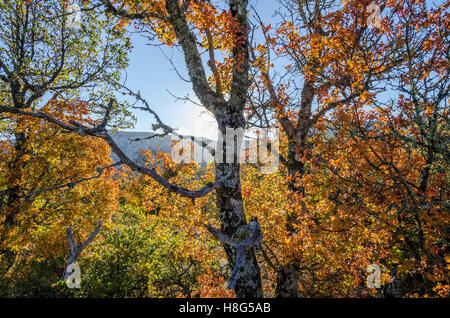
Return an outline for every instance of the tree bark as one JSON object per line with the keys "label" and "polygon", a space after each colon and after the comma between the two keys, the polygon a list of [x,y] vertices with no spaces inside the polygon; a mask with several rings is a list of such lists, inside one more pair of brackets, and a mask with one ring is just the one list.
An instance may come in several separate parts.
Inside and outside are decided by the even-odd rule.
{"label": "tree bark", "polygon": [[[300,107],[298,114],[298,120],[294,131],[291,132],[293,135],[288,145],[288,150],[286,166],[289,175],[295,177],[288,183],[288,189],[293,193],[304,195],[305,191],[304,187],[298,184],[297,178],[302,178],[304,175],[304,163],[298,159],[304,156],[304,150],[308,134],[311,127],[311,114],[312,104],[314,97],[314,80],[305,80],[302,92]],[[275,293],[276,297],[291,298],[299,297],[298,282],[300,263],[300,259],[292,259],[286,264],[279,267],[277,274],[277,285]],[[286,229],[289,235],[296,235],[295,225],[299,226],[296,219],[296,215],[288,211],[286,219]]]}
{"label": "tree bark", "polygon": [[2,208],[2,213],[6,213],[5,220],[5,224],[7,228],[9,228],[14,225],[16,215],[20,213],[21,205],[20,207],[21,192],[21,188],[18,182],[20,182],[22,165],[21,160],[26,151],[26,145],[27,139],[24,132],[19,132],[14,134],[15,139],[14,143],[13,152],[13,156],[8,166],[9,173],[8,180],[8,188],[6,191],[5,196],[6,200],[5,204]]}
{"label": "tree bark", "polygon": [[[235,18],[238,25],[233,32],[241,41],[235,45],[232,52],[234,61],[233,76],[229,100],[227,101],[219,92],[212,90],[207,81],[201,58],[197,48],[195,35],[190,29],[185,15],[177,0],[166,0],[166,8],[169,15],[169,20],[172,25],[183,50],[186,63],[194,91],[204,107],[213,113],[217,121],[220,133],[225,137],[227,128],[235,129],[246,128],[245,119],[243,114],[247,97],[249,85],[249,54],[247,10],[248,0],[229,0],[230,14]],[[223,160],[215,163],[216,181],[221,180],[216,192],[222,232],[227,235],[235,241],[241,241],[246,238],[239,237],[240,233],[245,232],[248,228],[245,215],[241,190],[240,171],[240,164],[237,159],[240,146],[236,142],[233,151],[234,163],[226,163],[226,147],[223,147]],[[253,248],[246,251],[244,265],[238,276],[235,289],[236,296],[240,298],[244,297],[248,298],[263,297],[260,271]],[[236,262],[236,248],[223,244],[230,267],[233,268]]]}
{"label": "tree bark", "polygon": [[[275,292],[275,296],[278,298],[296,298],[299,296],[298,283],[300,259],[292,259],[287,263],[279,266],[277,273],[277,282]],[[287,170],[290,175],[302,177],[304,172],[304,164],[296,159],[297,147],[297,141],[291,141],[288,146],[287,163]],[[295,235],[295,229],[294,225],[296,222],[295,215],[288,211],[286,218],[286,224],[285,222],[286,229],[289,235]],[[294,178],[288,185],[289,190],[294,193],[304,193],[304,187],[298,187]]]}
{"label": "tree bark", "polygon": [[298,268],[295,263],[289,263],[284,265],[280,266],[277,273],[277,283],[276,287],[275,294],[277,298],[298,298],[298,277],[299,273]]}
{"label": "tree bark", "polygon": [[[222,180],[220,187],[216,192],[218,206],[221,224],[221,231],[236,241],[242,241],[247,237],[238,237],[244,232],[248,233],[241,189],[240,170],[240,163],[237,161],[240,147],[238,137],[233,149],[233,163],[226,163],[226,154],[227,148],[224,140],[222,145],[223,153],[222,163],[216,161],[216,180]],[[255,254],[254,247],[245,252],[245,259],[244,266],[238,275],[235,290],[237,298],[254,298],[263,297],[260,269]],[[224,114],[217,116],[219,130],[224,137],[227,128],[237,129],[245,127],[245,120],[243,114]],[[234,268],[236,261],[236,249],[225,244],[223,246],[226,252],[230,268]]]}

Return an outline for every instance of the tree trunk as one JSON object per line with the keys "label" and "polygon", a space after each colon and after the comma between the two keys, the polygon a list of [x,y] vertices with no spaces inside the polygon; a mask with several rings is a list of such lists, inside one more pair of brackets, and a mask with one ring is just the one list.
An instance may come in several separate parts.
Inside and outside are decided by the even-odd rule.
{"label": "tree trunk", "polygon": [[[300,260],[296,259],[292,259],[286,264],[279,266],[277,273],[277,283],[275,293],[276,298],[297,298],[299,295],[298,285],[299,269]],[[287,170],[290,175],[295,176],[302,177],[304,172],[304,164],[296,159],[297,149],[297,142],[293,141],[289,143],[287,159]],[[295,227],[293,226],[296,222],[295,215],[288,213],[286,220],[286,225],[287,232],[291,235],[295,235]],[[289,190],[294,193],[304,193],[304,187],[298,187],[294,178],[288,185]]]}
{"label": "tree trunk", "polygon": [[294,262],[292,262],[282,266],[278,269],[277,276],[277,282],[275,294],[277,298],[294,298],[298,297],[298,277],[299,273],[298,268]]}
{"label": "tree trunk", "polygon": [[[241,232],[246,229],[247,225],[244,209],[241,189],[240,172],[240,164],[237,159],[240,146],[238,139],[233,150],[235,159],[233,163],[226,163],[226,149],[224,140],[223,144],[218,146],[223,146],[223,163],[216,163],[216,180],[222,180],[220,189],[216,192],[221,224],[221,231],[236,241],[241,241],[245,238],[239,237]],[[238,298],[254,298],[263,297],[263,294],[260,270],[253,248],[246,252],[246,254],[244,266],[237,279],[235,291]],[[225,136],[226,128],[238,129],[244,126],[245,121],[243,116],[227,116],[225,113],[224,116],[217,116],[219,129],[223,136]],[[236,250],[225,244],[224,248],[226,252],[230,268],[234,267],[236,259]]]}
{"label": "tree trunk", "polygon": [[15,216],[20,213],[20,209],[21,189],[19,184],[21,176],[22,164],[21,160],[26,151],[26,135],[22,132],[18,132],[20,133],[15,133],[15,138],[13,150],[13,156],[8,166],[9,173],[8,180],[8,189],[5,190],[5,194],[6,200],[5,204],[2,208],[2,213],[6,213],[5,222],[6,228],[10,228],[15,222]]}
{"label": "tree trunk", "polygon": [[4,215],[6,216],[2,227],[0,223],[0,256],[5,260],[7,265],[5,270],[2,275],[6,274],[11,267],[15,264],[17,253],[8,246],[3,245],[8,235],[8,231],[12,228],[16,221],[16,216],[20,213],[21,205],[22,189],[18,183],[21,177],[21,172],[22,166],[21,159],[25,153],[27,138],[23,132],[20,132],[15,134],[15,138],[11,160],[8,165],[8,187],[4,192],[2,201],[0,201],[0,216]]}

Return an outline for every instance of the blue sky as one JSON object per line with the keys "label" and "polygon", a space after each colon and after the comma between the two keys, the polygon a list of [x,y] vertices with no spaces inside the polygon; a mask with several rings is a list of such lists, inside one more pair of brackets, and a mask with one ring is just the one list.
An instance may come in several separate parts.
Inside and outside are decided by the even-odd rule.
{"label": "blue sky", "polygon": [[[201,108],[189,102],[177,101],[168,91],[176,96],[183,97],[187,95],[196,101],[191,84],[180,79],[170,63],[164,56],[172,57],[175,65],[184,78],[188,78],[182,52],[177,48],[169,48],[162,46],[150,46],[148,40],[136,35],[132,38],[134,47],[130,55],[130,64],[127,70],[127,86],[134,91],[140,91],[164,122],[175,128],[179,128],[179,133],[184,134],[202,135],[211,138],[216,136],[215,121]],[[269,20],[279,5],[278,1],[264,0],[251,0],[250,2],[265,21]],[[151,125],[154,121],[151,115],[140,111],[136,111],[137,122],[132,131],[151,131]]]}

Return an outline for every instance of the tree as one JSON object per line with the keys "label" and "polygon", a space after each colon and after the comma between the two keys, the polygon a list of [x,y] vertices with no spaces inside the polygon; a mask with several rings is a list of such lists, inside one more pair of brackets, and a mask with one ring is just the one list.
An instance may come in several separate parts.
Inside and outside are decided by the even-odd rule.
{"label": "tree", "polygon": [[[440,76],[438,81],[430,72],[432,64],[439,69],[446,63],[441,38],[446,39],[447,34],[441,31],[448,24],[443,13],[448,4],[441,7],[431,8],[422,1],[388,2],[381,6],[384,18],[379,29],[368,26],[368,1],[347,1],[341,4],[334,1],[319,1],[282,1],[284,10],[279,14],[284,21],[274,29],[258,17],[260,27],[265,39],[264,45],[255,45],[253,51],[254,64],[259,71],[254,89],[260,101],[248,111],[259,114],[256,118],[270,118],[262,124],[273,125],[272,117],[280,125],[288,141],[287,155],[281,161],[287,169],[289,193],[292,197],[292,206],[287,210],[286,226],[295,245],[300,243],[296,238],[304,236],[309,226],[315,228],[314,235],[323,238],[330,236],[319,225],[324,216],[319,213],[329,202],[326,196],[319,199],[317,185],[325,186],[329,176],[324,176],[318,166],[327,164],[328,160],[326,154],[334,158],[330,151],[341,149],[342,140],[331,138],[327,148],[322,147],[322,139],[336,130],[347,129],[353,132],[352,125],[367,125],[363,121],[364,108],[374,103],[374,96],[381,96],[388,82],[395,78],[409,78],[408,83],[416,91],[410,75],[415,74],[414,80],[421,81],[429,76],[433,84],[426,84],[429,93],[433,86],[438,100],[444,102],[448,88]],[[314,261],[309,265],[305,263],[304,250],[278,266],[278,297],[294,297],[298,295],[298,280],[301,269],[312,272]],[[271,75],[271,69],[280,70],[273,65],[275,59],[272,54],[281,58],[281,63],[286,64],[286,72],[276,77]],[[334,161],[330,165],[336,168],[358,160],[358,156]],[[341,189],[345,181],[336,177],[337,193],[346,192]],[[416,55],[426,46],[429,61],[422,61],[423,55]],[[412,69],[415,61],[421,61],[422,68],[416,73]],[[404,83],[391,87],[392,91],[404,90]],[[436,117],[445,116],[445,111],[440,108]],[[337,231],[343,231],[343,226],[337,226]],[[409,59],[409,71],[405,64]],[[371,123],[376,120],[370,115]],[[441,153],[446,151],[440,146]],[[405,24],[405,12],[408,16]],[[417,26],[414,31],[411,25]],[[371,126],[372,130],[379,128]]]}
{"label": "tree", "polygon": [[[446,250],[448,231],[448,202],[446,176],[448,161],[448,18],[445,13],[448,3],[440,7],[430,7],[423,1],[387,2],[381,6],[384,19],[374,28],[369,25],[368,1],[283,1],[282,22],[274,28],[261,20],[255,11],[257,25],[250,26],[247,1],[230,0],[225,8],[211,2],[167,0],[146,2],[100,0],[93,3],[110,17],[119,18],[115,31],[122,35],[129,23],[135,23],[147,35],[153,35],[157,43],[180,47],[194,91],[200,102],[216,119],[220,134],[254,125],[260,128],[279,125],[282,129],[281,174],[260,177],[249,165],[247,175],[241,175],[242,166],[237,162],[239,141],[230,149],[223,143],[223,158],[215,157],[214,176],[203,179],[186,169],[181,180],[174,165],[170,164],[163,171],[156,166],[134,162],[118,146],[108,132],[111,115],[117,111],[118,103],[110,94],[109,102],[93,103],[102,109],[100,119],[93,121],[59,117],[49,112],[39,112],[31,106],[15,107],[14,99],[0,103],[0,112],[21,120],[30,117],[47,122],[66,132],[103,139],[120,160],[114,164],[142,175],[131,183],[132,190],[141,193],[141,183],[153,184],[141,195],[125,194],[126,198],[156,214],[172,213],[168,206],[174,206],[176,217],[164,219],[166,223],[179,228],[183,209],[193,213],[186,231],[200,227],[214,219],[220,223],[220,231],[210,224],[205,226],[222,245],[232,272],[230,282],[238,297],[258,297],[263,295],[261,275],[256,256],[262,234],[266,235],[261,250],[263,275],[276,284],[274,295],[281,297],[336,295],[353,296],[376,295],[364,289],[365,270],[368,264],[380,263],[384,270],[382,281],[390,290],[397,281],[408,290],[400,295],[444,295],[448,289]],[[140,94],[120,86],[125,93],[135,97],[141,106],[135,107],[154,114],[156,122],[153,128],[163,134],[176,133],[172,128],[164,124]],[[218,215],[202,215],[205,201],[214,191]],[[260,28],[264,44],[250,43],[249,37]],[[285,67],[284,74],[276,73],[274,53]],[[10,95],[14,96],[14,83],[10,80]],[[230,164],[225,158],[230,154],[235,160]],[[201,49],[207,53],[207,59],[201,57]],[[386,88],[393,97],[386,98]],[[251,188],[258,183],[259,192]],[[182,202],[179,197],[190,198]]]}
{"label": "tree", "polygon": [[[368,100],[357,100],[348,107],[337,110],[333,115],[333,123],[328,122],[323,124],[333,131],[333,142],[340,146],[330,146],[328,141],[325,147],[329,147],[330,159],[328,163],[332,177],[330,181],[333,185],[338,177],[340,188],[338,197],[351,196],[360,200],[365,196],[365,203],[357,204],[359,216],[371,221],[370,228],[385,228],[383,232],[389,241],[385,256],[379,259],[391,276],[384,289],[385,295],[397,297],[417,295],[424,296],[444,296],[448,294],[448,193],[448,156],[449,152],[448,137],[448,96],[449,92],[448,59],[448,18],[446,14],[449,3],[439,6],[431,6],[418,0],[392,6],[395,18],[389,22],[393,26],[384,30],[388,36],[395,37],[402,43],[402,49],[396,52],[396,60],[400,61],[389,73],[389,81],[383,85],[393,93],[387,98],[378,94],[369,95]],[[342,215],[348,218],[351,212],[347,209]]]}
{"label": "tree", "polygon": [[[266,24],[258,18],[266,43],[255,46],[253,56],[258,73],[255,89],[266,88],[268,93],[261,97],[267,98],[271,107],[267,110],[266,101],[255,112],[273,113],[274,117],[286,136],[288,142],[286,156],[280,158],[287,171],[288,192],[292,197],[292,206],[288,208],[285,222],[287,231],[293,236],[299,235],[299,213],[306,213],[303,199],[309,195],[304,184],[300,181],[307,173],[308,168],[306,161],[315,146],[315,140],[313,136],[317,122],[326,116],[328,112],[360,96],[371,87],[373,79],[372,73],[380,73],[380,67],[377,63],[381,60],[381,56],[362,54],[370,51],[370,47],[381,40],[368,32],[364,32],[367,28],[363,19],[366,7],[363,3],[350,1],[340,5],[334,1],[283,1],[285,11],[282,16],[284,20],[272,33],[272,27]],[[293,255],[278,267],[277,297],[298,297],[299,268],[306,266],[301,263],[301,255]],[[271,51],[287,60],[286,75],[281,77],[281,81],[278,86],[274,84],[276,80],[269,74],[272,67]],[[371,70],[362,76],[357,65]]]}
{"label": "tree", "polygon": [[[0,258],[2,283],[2,293],[6,292],[18,295],[39,295],[42,289],[52,293],[51,285],[59,280],[64,268],[64,259],[69,249],[65,232],[68,227],[73,226],[76,240],[86,239],[98,220],[109,221],[117,206],[118,182],[115,178],[116,172],[112,169],[109,149],[103,141],[92,138],[87,138],[74,134],[66,134],[56,127],[34,118],[22,118],[21,123],[22,131],[15,130],[16,134],[23,132],[27,135],[26,154],[20,157],[19,164],[22,170],[20,176],[11,184],[11,163],[17,156],[13,148],[13,141],[3,140],[0,150],[0,189],[2,196],[1,207],[2,215],[0,228],[2,257]],[[81,120],[87,111],[83,103],[51,103],[41,110],[60,118],[71,118]],[[6,193],[13,186],[20,190],[20,196],[15,203],[21,213],[15,215],[13,225],[8,225],[5,221],[10,213]],[[45,268],[50,281],[44,281],[39,278],[39,268]]]}
{"label": "tree", "polygon": [[[199,285],[196,278],[210,266],[211,256],[207,249],[202,249],[202,253],[196,251],[197,246],[193,244],[193,238],[185,237],[186,233],[183,228],[174,226],[173,218],[148,214],[139,207],[135,207],[130,204],[123,204],[113,217],[112,221],[104,232],[104,240],[92,243],[88,253],[82,259],[80,266],[83,270],[83,277],[81,289],[76,293],[80,296],[95,297],[193,297],[198,293]],[[178,200],[176,204],[182,205],[182,200]],[[153,189],[152,185],[146,186]]]}
{"label": "tree", "polygon": [[[127,3],[118,8],[108,1],[101,1],[107,12],[117,15],[126,20],[133,19],[146,21],[157,20],[152,26],[157,26],[160,32],[164,32],[163,41],[170,41],[175,37],[182,48],[194,91],[206,109],[213,113],[218,123],[220,132],[225,136],[227,128],[236,129],[245,127],[244,108],[247,98],[247,90],[249,85],[248,72],[249,65],[248,54],[248,38],[247,1],[229,1],[229,13],[225,14],[224,25],[228,27],[219,31],[232,41],[225,46],[232,62],[232,77],[227,100],[218,88],[211,88],[196,44],[197,40],[190,24],[203,34],[207,31],[202,24],[205,20],[201,18],[207,9],[211,10],[209,14],[214,15],[213,6],[205,3],[200,6],[190,5],[190,0],[181,4],[176,0],[164,1],[149,3],[149,8],[138,7],[133,2]],[[106,140],[123,164],[128,165],[131,169],[153,177],[158,183],[175,192],[187,197],[194,198],[206,195],[215,189],[220,213],[221,231],[231,238],[238,232],[244,232],[251,233],[246,221],[242,199],[240,181],[240,166],[239,162],[229,163],[219,163],[215,166],[216,176],[216,181],[207,185],[200,190],[194,191],[173,185],[159,175],[155,170],[140,166],[128,158],[117,146],[106,130],[110,110],[115,103],[111,100],[101,123],[91,128],[77,122],[66,123],[47,114],[1,105],[0,111],[44,119],[69,131],[81,133]],[[238,297],[254,297],[263,296],[259,268],[252,248],[245,253],[244,265],[236,284],[236,293]],[[234,267],[236,260],[236,250],[225,243],[224,247],[227,253],[229,263]],[[235,159],[240,146],[239,143],[232,151]],[[226,162],[226,150],[222,162]],[[143,13],[135,13],[136,8]],[[214,60],[210,60],[210,64],[214,66]],[[188,24],[188,18],[193,20]]]}
{"label": "tree", "polygon": [[[97,113],[103,114],[102,100],[111,93],[112,83],[126,64],[126,54],[129,44],[123,34],[114,30],[109,19],[100,18],[100,12],[92,7],[84,7],[83,15],[87,22],[78,28],[70,24],[66,1],[19,1],[0,1],[0,79],[2,84],[0,92],[0,105],[11,108],[15,111],[27,109],[37,113],[46,111],[56,118],[76,119],[86,123],[88,109],[92,118]],[[101,164],[108,160],[108,155],[97,141],[80,140],[76,135],[69,136],[39,120],[33,120],[1,112],[1,130],[5,138],[2,142],[2,179],[0,215],[1,229],[0,240],[2,257],[12,260],[17,256],[16,252],[25,246],[35,229],[59,214],[60,204],[75,192],[64,193],[59,201],[56,190],[74,186],[80,182],[90,180],[94,171],[82,160],[90,159]],[[63,143],[68,142],[73,145],[72,151],[86,151],[86,157],[79,160],[80,167],[72,167],[70,161],[78,158],[67,154],[69,147]],[[123,117],[124,113],[117,105],[111,113],[114,118]],[[91,153],[94,148],[104,157],[100,160]],[[107,194],[100,202],[106,203],[112,198]],[[21,229],[29,233],[21,237],[17,234]],[[48,216],[44,214],[51,211],[56,214]],[[15,245],[22,239],[24,245]],[[64,208],[71,210],[69,202]],[[103,173],[103,166],[99,166]]]}

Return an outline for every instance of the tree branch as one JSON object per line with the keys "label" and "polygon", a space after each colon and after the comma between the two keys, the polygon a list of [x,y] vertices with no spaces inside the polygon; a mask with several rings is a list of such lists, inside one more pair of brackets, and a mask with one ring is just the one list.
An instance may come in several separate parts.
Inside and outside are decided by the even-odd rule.
{"label": "tree branch", "polygon": [[229,285],[229,289],[235,289],[237,280],[240,273],[245,264],[245,252],[252,248],[260,245],[263,237],[260,227],[259,223],[255,217],[248,226],[252,231],[250,238],[241,242],[237,242],[233,240],[229,237],[213,227],[209,225],[204,225],[216,239],[223,244],[229,245],[230,247],[234,247],[236,251],[236,256],[235,265],[233,270],[230,276]]}
{"label": "tree branch", "polygon": [[87,245],[91,243],[99,232],[101,227],[102,223],[103,222],[99,221],[94,231],[90,235],[86,241],[78,245],[77,245],[72,233],[72,229],[70,225],[67,230],[67,234],[68,238],[69,246],[70,247],[66,266],[63,273],[62,280],[66,280],[71,273],[67,271],[69,266],[74,263],[78,260],[81,253],[87,246]]}
{"label": "tree branch", "polygon": [[47,114],[40,112],[31,112],[4,105],[0,105],[0,113],[7,113],[43,119],[64,129],[71,132],[76,132],[82,135],[87,135],[99,138],[101,138],[107,142],[111,148],[112,152],[116,154],[123,164],[125,164],[133,170],[149,176],[155,180],[159,184],[172,192],[178,193],[182,196],[192,198],[197,198],[205,196],[214,190],[220,188],[219,181],[211,182],[198,190],[191,190],[180,187],[171,183],[158,174],[154,168],[149,168],[139,165],[128,157],[120,148],[106,130],[100,130],[98,127],[92,128],[87,127],[75,121],[70,121],[70,125],[63,122]]}
{"label": "tree branch", "polygon": [[122,162],[118,162],[104,167],[100,167],[97,174],[91,177],[83,178],[78,179],[78,180],[59,185],[54,186],[52,187],[42,188],[40,189],[27,194],[26,196],[29,197],[40,194],[41,193],[45,191],[48,191],[55,190],[67,187],[68,188],[72,188],[76,185],[83,182],[92,180],[100,177],[103,173],[103,171],[109,168],[121,165],[123,164]]}
{"label": "tree branch", "polygon": [[185,15],[177,0],[166,0],[166,9],[169,14],[169,21],[173,27],[175,33],[182,48],[188,70],[189,76],[191,78],[194,91],[201,102],[207,109],[213,113],[215,113],[219,106],[227,103],[220,94],[211,89],[207,80],[206,75],[200,55],[197,46],[196,47],[197,40],[194,34],[190,29]]}

